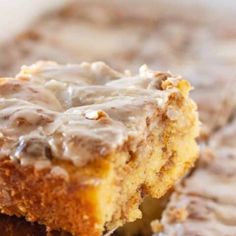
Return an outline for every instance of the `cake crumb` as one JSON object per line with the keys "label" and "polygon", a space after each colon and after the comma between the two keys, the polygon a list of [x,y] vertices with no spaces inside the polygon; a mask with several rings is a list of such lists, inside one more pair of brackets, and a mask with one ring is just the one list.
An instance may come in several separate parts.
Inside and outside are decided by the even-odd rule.
{"label": "cake crumb", "polygon": [[151,228],[153,233],[158,233],[163,232],[164,228],[163,223],[162,225],[158,219],[151,222]]}
{"label": "cake crumb", "polygon": [[174,209],[173,208],[170,212],[169,210],[169,222],[172,223],[181,223],[185,221],[187,219],[188,215],[188,211],[184,208],[178,208]]}

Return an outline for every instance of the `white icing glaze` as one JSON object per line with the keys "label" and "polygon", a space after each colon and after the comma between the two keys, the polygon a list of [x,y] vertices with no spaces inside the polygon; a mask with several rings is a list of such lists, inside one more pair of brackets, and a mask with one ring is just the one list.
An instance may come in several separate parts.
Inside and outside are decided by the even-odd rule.
{"label": "white icing glaze", "polygon": [[[4,156],[7,149],[8,155],[25,163],[31,162],[24,159],[40,160],[58,158],[72,161],[76,166],[84,165],[95,158],[101,156],[106,156],[121,147],[124,143],[128,143],[130,149],[135,150],[139,142],[145,139],[149,129],[155,127],[166,109],[170,94],[179,93],[177,86],[181,79],[167,73],[153,72],[144,66],[140,70],[140,75],[133,76],[116,72],[100,61],[92,64],[84,63],[77,65],[59,65],[53,62],[40,62],[29,67],[24,66],[18,76],[14,79],[8,78],[0,79],[0,131],[5,139],[1,147],[0,155]],[[161,83],[167,79],[171,81],[167,88],[162,88]],[[150,127],[146,123],[147,118],[152,120]]]}

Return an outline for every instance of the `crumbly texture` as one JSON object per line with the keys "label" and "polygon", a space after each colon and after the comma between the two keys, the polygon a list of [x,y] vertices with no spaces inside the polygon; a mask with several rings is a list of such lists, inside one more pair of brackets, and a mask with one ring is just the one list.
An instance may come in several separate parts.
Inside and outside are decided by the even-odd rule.
{"label": "crumbly texture", "polygon": [[[235,143],[236,133],[236,120],[233,120],[232,122],[222,129],[217,132],[210,138],[209,142],[201,151],[201,156],[199,162],[195,171],[187,178],[183,182],[177,186],[176,191],[171,198],[170,202],[165,210],[161,221],[164,226],[163,232],[158,235],[177,236],[181,235],[192,236],[204,235],[215,236],[232,236],[236,235],[236,216],[235,212],[236,208],[235,192],[236,186],[236,147]],[[182,209],[184,209],[187,213],[187,217],[183,220],[179,221],[177,212]]]}
{"label": "crumbly texture", "polygon": [[198,154],[198,150],[195,139],[198,134],[198,118],[195,105],[192,100],[187,97],[190,87],[189,83],[178,76],[168,73],[154,72],[143,66],[138,75],[132,77],[129,73],[123,74],[115,71],[103,63],[83,63],[79,65],[61,65],[51,62],[40,62],[29,67],[23,67],[21,72],[14,78],[2,78],[0,82],[0,120],[1,144],[0,159],[0,176],[1,180],[0,203],[1,212],[11,215],[24,216],[30,221],[38,221],[53,229],[62,229],[76,235],[101,235],[104,230],[110,231],[126,222],[141,217],[141,213],[138,207],[144,197],[148,195],[159,199],[192,166]]}
{"label": "crumbly texture", "polygon": [[[142,212],[142,218],[135,221],[136,222],[131,222],[126,224],[115,231],[114,235],[117,236],[128,236],[139,235],[146,236],[151,235],[153,231],[151,229],[150,224],[154,219],[154,222],[159,221],[156,219],[160,219],[163,211],[165,208],[169,200],[169,198],[173,188],[171,188],[163,197],[159,199],[148,197],[146,197],[140,207],[140,209]],[[154,224],[154,228],[155,226],[157,224]]]}

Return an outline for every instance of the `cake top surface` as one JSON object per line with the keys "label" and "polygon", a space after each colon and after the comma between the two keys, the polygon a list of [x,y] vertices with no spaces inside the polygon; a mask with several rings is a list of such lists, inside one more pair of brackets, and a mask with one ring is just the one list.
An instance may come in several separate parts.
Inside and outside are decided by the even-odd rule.
{"label": "cake top surface", "polygon": [[39,62],[31,66],[23,66],[21,72],[14,78],[0,78],[0,157],[6,156],[19,161],[24,165],[38,159],[50,160],[56,158],[72,161],[76,165],[81,166],[100,156],[106,156],[117,150],[126,143],[133,152],[141,140],[145,139],[149,130],[158,124],[159,120],[165,112],[170,119],[175,118],[175,112],[168,103],[171,95],[181,94],[186,96],[190,88],[190,84],[178,76],[174,76],[170,73],[153,72],[145,66],[141,67],[138,75],[132,76],[129,72],[119,73],[101,62],[90,63],[84,63],[77,65],[59,65],[53,62]]}

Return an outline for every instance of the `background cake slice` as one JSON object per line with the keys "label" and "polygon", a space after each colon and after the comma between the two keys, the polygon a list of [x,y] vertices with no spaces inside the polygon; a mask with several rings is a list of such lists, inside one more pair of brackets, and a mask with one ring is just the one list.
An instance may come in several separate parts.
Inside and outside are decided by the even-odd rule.
{"label": "background cake slice", "polygon": [[[177,186],[176,191],[171,198],[170,202],[163,214],[162,221],[161,219],[162,228],[157,235],[166,235],[168,236],[177,235],[196,236],[194,235],[225,236],[232,236],[236,235],[236,216],[235,212],[236,208],[235,192],[236,186],[236,146],[235,142],[236,134],[236,120],[234,119],[226,126],[219,130],[210,137],[208,144],[205,144],[201,151],[200,158],[196,170],[180,184]],[[152,222],[155,232],[155,228],[156,223]]]}
{"label": "background cake slice", "polygon": [[[234,236],[236,233],[236,228],[235,224],[236,220],[236,216],[235,212],[236,208],[235,205],[229,205],[215,202],[216,201],[198,196],[175,193],[172,197],[170,203],[165,211],[164,218],[163,216],[162,222],[164,226],[164,232],[154,234],[161,236],[178,236],[182,235],[187,236],[229,236]],[[158,228],[159,222],[153,222],[153,228],[157,230],[163,230],[163,225]]]}
{"label": "background cake slice", "polygon": [[160,198],[193,164],[198,155],[198,150],[195,139],[198,134],[198,118],[195,104],[188,96],[190,88],[189,83],[181,78],[170,73],[154,72],[143,66],[138,75],[133,76],[128,73],[120,73],[99,62],[90,64],[84,63],[77,65],[61,65],[51,62],[40,62],[29,67],[23,67],[21,71],[16,78],[1,78],[0,83],[0,204],[1,212],[11,215],[23,216],[30,221],[38,221],[53,229],[62,229],[76,235],[86,235],[95,236],[100,235],[104,232],[110,231],[123,224],[141,217],[139,206],[145,196]]}

